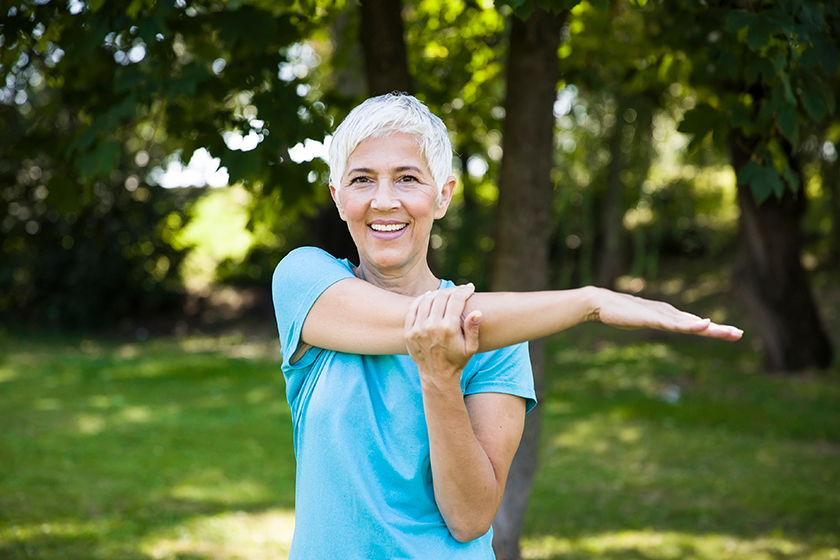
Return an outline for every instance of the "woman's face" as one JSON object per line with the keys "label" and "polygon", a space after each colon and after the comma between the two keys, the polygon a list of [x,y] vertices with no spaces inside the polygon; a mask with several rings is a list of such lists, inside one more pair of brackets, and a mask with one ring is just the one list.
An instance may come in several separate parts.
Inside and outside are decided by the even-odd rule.
{"label": "woman's face", "polygon": [[443,216],[448,208],[455,182],[453,177],[449,178],[441,193],[440,202],[436,202],[437,190],[432,175],[416,141],[408,134],[394,133],[383,137],[367,139],[359,144],[350,156],[338,192],[331,185],[331,191],[342,219],[346,221],[359,253],[362,267],[390,276],[406,275],[416,266],[426,266],[426,254],[433,221]]}

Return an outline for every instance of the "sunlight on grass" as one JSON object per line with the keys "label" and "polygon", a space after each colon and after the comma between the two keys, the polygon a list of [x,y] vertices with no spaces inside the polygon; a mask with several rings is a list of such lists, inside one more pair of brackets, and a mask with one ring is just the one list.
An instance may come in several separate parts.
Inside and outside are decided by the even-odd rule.
{"label": "sunlight on grass", "polygon": [[173,498],[196,503],[231,504],[256,504],[271,499],[272,491],[264,485],[250,480],[231,480],[225,473],[218,469],[209,469],[200,472],[188,482],[184,482],[168,490],[168,495]]}
{"label": "sunlight on grass", "polygon": [[19,374],[14,368],[7,366],[0,367],[0,384],[7,381],[11,381],[17,378]]}
{"label": "sunlight on grass", "polygon": [[0,525],[0,553],[4,543],[24,543],[45,537],[60,538],[76,538],[101,536],[115,529],[119,522],[113,519],[100,519],[84,522],[74,519],[65,519],[39,523],[24,523],[8,526]]}
{"label": "sunlight on grass", "polygon": [[701,560],[840,560],[840,549],[830,547],[810,546],[782,537],[762,537],[751,539],[722,534],[695,534],[646,530],[606,533],[574,539],[566,539],[554,536],[523,539],[522,546],[524,559],[538,560],[590,558],[595,557],[608,560],[617,558],[676,560],[688,559]]}
{"label": "sunlight on grass", "polygon": [[294,529],[294,510],[272,509],[260,513],[237,512],[196,518],[147,537],[140,548],[144,553],[156,559],[172,559],[197,557],[216,560],[279,560],[287,558]]}

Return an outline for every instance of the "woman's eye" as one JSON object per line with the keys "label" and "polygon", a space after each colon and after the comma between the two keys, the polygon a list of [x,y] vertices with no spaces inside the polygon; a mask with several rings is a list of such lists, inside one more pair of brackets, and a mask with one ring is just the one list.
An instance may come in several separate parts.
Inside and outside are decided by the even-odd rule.
{"label": "woman's eye", "polygon": [[358,183],[362,183],[369,182],[369,178],[365,176],[357,176],[359,177],[354,177],[350,180],[350,184]]}
{"label": "woman's eye", "polygon": [[415,176],[411,175],[405,175],[399,178],[400,182],[418,182],[418,180]]}

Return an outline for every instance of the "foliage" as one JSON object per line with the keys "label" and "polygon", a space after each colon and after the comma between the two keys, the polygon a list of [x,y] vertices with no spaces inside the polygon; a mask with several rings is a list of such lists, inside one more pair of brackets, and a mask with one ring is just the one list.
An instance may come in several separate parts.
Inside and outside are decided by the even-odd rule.
{"label": "foliage", "polygon": [[[26,3],[10,10],[3,26],[4,44],[3,71],[8,97],[27,96],[33,80],[42,85],[35,100],[18,104],[17,111],[37,126],[53,128],[32,114],[68,111],[66,128],[59,127],[53,153],[87,184],[106,176],[117,162],[121,139],[114,136],[123,128],[131,129],[137,138],[126,147],[135,154],[148,145],[157,149],[148,154],[154,164],[177,148],[189,153],[202,146],[221,159],[233,182],[260,183],[266,194],[282,191],[286,199],[294,201],[307,195],[307,170],[291,164],[286,150],[308,137],[321,137],[326,126],[323,104],[309,103],[297,93],[313,61],[297,60],[300,50],[293,47],[312,28],[314,18],[304,17],[301,9],[282,5],[208,2],[131,2],[72,3],[67,9],[57,4]],[[256,134],[260,143],[248,151],[230,148],[221,133]],[[22,138],[29,140],[35,131],[28,129]]]}
{"label": "foliage", "polygon": [[[189,154],[203,146],[227,168],[231,181],[242,181],[262,202],[251,214],[266,221],[312,208],[312,172],[323,171],[323,164],[294,164],[287,150],[307,137],[323,137],[328,124],[325,105],[307,95],[306,77],[319,58],[300,43],[327,15],[323,4],[289,5],[272,2],[165,1],[22,2],[8,8],[0,24],[0,124],[6,133],[0,148],[5,203],[15,211],[1,223],[6,243],[15,247],[3,255],[4,287],[16,287],[3,298],[3,309],[30,317],[46,317],[65,325],[94,325],[144,309],[177,294],[176,269],[182,255],[159,237],[172,210],[178,209],[156,184],[153,170],[174,153]],[[82,227],[100,232],[93,248],[79,241]],[[125,293],[113,301],[101,314],[103,296]],[[76,293],[82,279],[86,289],[101,297]],[[55,258],[40,260],[46,246]],[[142,255],[129,246],[143,244]]]}
{"label": "foliage", "polygon": [[[652,31],[691,65],[691,86],[704,92],[702,101],[686,114],[680,130],[695,135],[691,147],[696,147],[709,135],[724,150],[736,133],[752,156],[752,161],[739,171],[739,182],[750,184],[756,201],[760,203],[774,195],[780,199],[786,189],[796,192],[802,183],[790,160],[791,154],[799,151],[801,131],[818,125],[835,112],[835,84],[840,56],[837,31],[840,18],[840,4],[835,0],[817,2],[802,0],[768,0],[746,3],[740,8],[723,1],[701,2],[690,0],[683,5],[669,4],[667,8],[650,8]],[[684,9],[691,10],[693,17],[685,18]]]}
{"label": "foliage", "polygon": [[[7,214],[3,221],[3,254],[0,264],[0,310],[7,320],[13,317],[28,324],[72,328],[101,328],[114,324],[118,319],[168,310],[177,305],[181,286],[179,268],[183,255],[166,242],[167,229],[179,227],[184,220],[181,209],[186,201],[183,193],[165,192],[159,187],[138,187],[132,193],[124,189],[112,193],[97,183],[94,193],[99,203],[60,217],[57,210],[45,203],[46,189],[43,185],[6,187],[0,202],[0,214]],[[34,166],[22,172],[32,177],[39,168]],[[154,203],[145,202],[153,196]]]}

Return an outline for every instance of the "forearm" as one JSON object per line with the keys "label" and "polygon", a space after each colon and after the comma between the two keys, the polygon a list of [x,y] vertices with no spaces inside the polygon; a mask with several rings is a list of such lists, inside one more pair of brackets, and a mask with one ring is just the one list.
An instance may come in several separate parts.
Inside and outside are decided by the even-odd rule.
{"label": "forearm", "polygon": [[599,288],[586,287],[572,290],[532,292],[490,292],[473,294],[468,300],[464,314],[477,310],[482,312],[479,342],[479,351],[483,352],[498,349],[518,343],[537,339],[559,332],[588,320],[597,319],[597,310],[595,306],[595,293]]}
{"label": "forearm", "polygon": [[[310,345],[331,350],[362,354],[407,354],[404,332],[405,315],[414,298],[386,291],[359,279],[346,279],[335,284],[324,292],[310,311],[302,331],[302,340]],[[575,325],[589,318],[592,312],[592,287],[573,290],[513,293],[486,292],[473,294],[468,300],[465,315],[474,310],[482,311],[479,349],[483,352],[550,335]]]}
{"label": "forearm", "polygon": [[424,379],[421,373],[423,388],[423,400],[430,445],[430,457],[435,499],[449,530],[458,541],[465,542],[478,538],[487,532],[498,509],[504,489],[505,479],[499,480],[491,461],[475,435],[457,378],[444,385]]}

